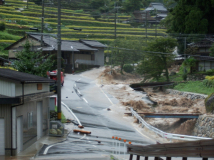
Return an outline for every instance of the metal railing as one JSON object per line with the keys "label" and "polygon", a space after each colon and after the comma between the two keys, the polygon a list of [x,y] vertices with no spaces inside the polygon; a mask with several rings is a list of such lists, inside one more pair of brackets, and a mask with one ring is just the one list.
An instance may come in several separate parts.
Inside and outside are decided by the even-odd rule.
{"label": "metal railing", "polygon": [[161,158],[159,157],[167,157],[166,160],[171,160],[172,157],[183,157],[183,160],[187,160],[187,157],[201,157],[204,159],[202,160],[206,160],[209,158],[213,158],[214,156],[214,141],[213,139],[211,140],[204,140],[192,142],[173,143],[163,144],[150,145],[146,146],[134,145],[127,145],[127,151],[130,155],[130,156],[129,160],[131,160],[133,159],[133,155],[137,155],[137,160],[140,160],[140,156],[144,156],[145,158],[145,160],[148,160],[148,157],[156,157],[153,159],[158,160]]}
{"label": "metal railing", "polygon": [[132,116],[135,116],[137,118],[139,123],[142,123],[142,127],[144,127],[144,126],[150,130],[154,132],[164,138],[170,139],[171,141],[171,139],[182,140],[190,141],[201,140],[208,140],[212,138],[210,138],[202,137],[192,136],[185,135],[175,134],[164,132],[163,131],[156,128],[147,123],[146,122],[139,114],[138,116],[138,113],[134,111],[132,107],[130,107],[130,110],[132,114]]}

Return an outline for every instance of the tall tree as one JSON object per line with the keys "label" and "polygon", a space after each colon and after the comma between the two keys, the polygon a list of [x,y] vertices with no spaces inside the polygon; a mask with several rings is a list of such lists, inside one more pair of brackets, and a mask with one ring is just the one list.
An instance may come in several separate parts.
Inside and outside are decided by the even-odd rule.
{"label": "tall tree", "polygon": [[16,58],[19,59],[15,61],[13,67],[14,65],[14,68],[21,72],[29,73],[32,74],[45,77],[47,76],[46,73],[46,72],[50,70],[53,65],[53,60],[52,62],[50,55],[49,57],[43,56],[41,51],[33,51],[31,50],[31,46],[29,42],[30,41],[26,41],[23,51],[18,52],[16,55]]}
{"label": "tall tree", "polygon": [[[166,78],[166,81],[169,81],[169,77],[168,68],[172,62],[174,57],[173,53],[172,53],[175,48],[177,44],[177,40],[170,37],[161,37],[149,42],[148,41],[148,45],[143,49],[148,52],[146,52],[144,58],[141,63],[141,65],[139,65],[137,70],[139,73],[149,75],[147,76],[152,77],[156,78],[157,81],[163,72]],[[156,52],[161,52],[159,53],[154,53]]]}
{"label": "tall tree", "polygon": [[120,71],[122,74],[123,72],[123,68],[125,64],[131,64],[138,63],[140,60],[142,56],[143,55],[139,52],[142,50],[142,46],[140,42],[141,41],[136,41],[120,39],[116,39],[111,45],[113,49],[112,49],[111,53],[111,57],[114,64],[115,65],[119,65],[121,70]]}
{"label": "tall tree", "polygon": [[126,12],[132,12],[136,10],[140,10],[140,9],[143,5],[142,0],[126,0],[124,4],[124,9],[125,7]]}
{"label": "tall tree", "polygon": [[174,32],[181,33],[191,34],[192,33],[206,34],[210,34],[214,33],[214,0],[205,0],[207,1],[201,0],[175,0],[177,3],[175,7],[171,10],[170,10],[173,17],[172,20],[170,29]]}
{"label": "tall tree", "polygon": [[211,53],[210,52],[210,56],[214,57],[214,42],[210,49]]}

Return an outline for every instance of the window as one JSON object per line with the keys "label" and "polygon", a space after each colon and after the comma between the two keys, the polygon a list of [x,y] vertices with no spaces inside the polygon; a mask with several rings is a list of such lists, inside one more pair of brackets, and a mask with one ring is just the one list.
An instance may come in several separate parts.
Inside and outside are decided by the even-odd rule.
{"label": "window", "polygon": [[42,84],[37,84],[37,90],[42,90]]}
{"label": "window", "polygon": [[33,112],[29,112],[27,117],[28,119],[28,129],[32,128],[33,126]]}

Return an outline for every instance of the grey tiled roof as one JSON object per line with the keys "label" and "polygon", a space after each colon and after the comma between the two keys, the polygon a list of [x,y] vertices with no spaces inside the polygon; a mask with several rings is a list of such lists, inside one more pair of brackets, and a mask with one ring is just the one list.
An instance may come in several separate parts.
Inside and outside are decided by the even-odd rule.
{"label": "grey tiled roof", "polygon": [[167,11],[167,10],[162,3],[150,3],[150,7],[149,7],[144,10],[148,11],[156,9],[156,10],[161,11]]}
{"label": "grey tiled roof", "polygon": [[16,71],[8,69],[4,69],[0,68],[0,80],[1,78],[2,77],[8,79],[17,81],[25,83],[51,83],[55,82],[55,81],[51,79],[45,78],[30,74]]}
{"label": "grey tiled roof", "polygon": [[82,42],[87,45],[91,47],[95,47],[102,48],[108,47],[107,46],[97,41],[89,40],[80,40],[80,42]]}
{"label": "grey tiled roof", "polygon": [[[86,50],[91,51],[95,51],[98,49],[94,49],[88,46],[83,44],[78,41],[70,41],[62,40],[61,43],[61,51],[72,51],[79,52],[79,50]],[[43,36],[43,39],[44,43],[52,47],[56,50],[58,49],[57,40],[55,38],[48,36]],[[29,35],[37,39],[38,40],[42,39],[41,38],[41,36],[39,35]],[[70,47],[72,46],[73,48]]]}
{"label": "grey tiled roof", "polygon": [[65,42],[69,44],[78,50],[84,50],[93,51],[97,51],[97,49],[92,48],[78,41],[63,41],[63,44]]}

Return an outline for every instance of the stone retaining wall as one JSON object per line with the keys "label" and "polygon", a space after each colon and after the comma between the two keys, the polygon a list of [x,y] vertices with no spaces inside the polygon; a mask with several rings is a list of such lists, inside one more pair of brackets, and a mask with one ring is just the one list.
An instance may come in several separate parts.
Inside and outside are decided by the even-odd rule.
{"label": "stone retaining wall", "polygon": [[166,91],[165,92],[169,94],[180,95],[187,98],[192,100],[199,99],[206,99],[207,95],[195,93],[189,92],[184,92],[176,90],[170,89],[166,89]]}
{"label": "stone retaining wall", "polygon": [[193,133],[194,136],[205,137],[207,137],[214,138],[214,115],[201,115],[198,119],[195,125],[195,127]]}

